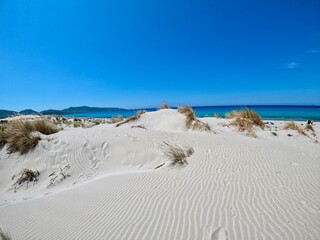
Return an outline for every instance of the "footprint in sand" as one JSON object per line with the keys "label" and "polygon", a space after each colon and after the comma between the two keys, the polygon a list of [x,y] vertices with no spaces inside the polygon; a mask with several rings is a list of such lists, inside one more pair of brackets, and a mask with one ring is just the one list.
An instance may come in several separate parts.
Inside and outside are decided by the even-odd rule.
{"label": "footprint in sand", "polygon": [[228,240],[228,232],[223,228],[220,227],[218,228],[213,232],[212,233],[210,239],[211,240]]}
{"label": "footprint in sand", "polygon": [[105,142],[101,144],[101,150],[102,148],[104,158],[108,158],[109,156],[109,151],[108,150],[109,146],[108,142]]}
{"label": "footprint in sand", "polygon": [[89,144],[89,142],[90,141],[86,140],[83,146],[84,148],[88,148]]}

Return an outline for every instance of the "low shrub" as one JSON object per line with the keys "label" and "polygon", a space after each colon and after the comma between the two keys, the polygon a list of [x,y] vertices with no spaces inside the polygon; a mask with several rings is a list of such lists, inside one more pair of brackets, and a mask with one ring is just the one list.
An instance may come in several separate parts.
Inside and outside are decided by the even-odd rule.
{"label": "low shrub", "polygon": [[42,119],[43,120],[27,121],[19,120],[9,121],[3,133],[3,138],[7,145],[7,149],[9,153],[19,152],[20,154],[24,154],[28,152],[36,147],[40,138],[39,136],[35,136],[30,133],[35,132],[39,132],[43,134],[48,135],[58,132],[60,130],[52,122],[48,120]]}

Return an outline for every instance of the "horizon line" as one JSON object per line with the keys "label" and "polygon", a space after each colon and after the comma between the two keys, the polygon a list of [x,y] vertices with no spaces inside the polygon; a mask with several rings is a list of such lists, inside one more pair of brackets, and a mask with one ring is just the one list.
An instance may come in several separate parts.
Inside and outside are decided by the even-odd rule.
{"label": "horizon line", "polygon": [[[320,104],[239,104],[231,105],[233,104],[228,104],[226,105],[180,105],[170,106],[170,108],[177,108],[180,106],[189,106],[193,108],[197,108],[216,107],[269,107],[316,107],[320,107]],[[160,107],[148,107],[132,108],[114,107],[108,106],[110,107],[100,107],[83,105],[80,106],[71,106],[66,108],[58,109],[51,108],[42,110],[35,112],[40,112],[44,111],[53,110],[61,111],[72,107],[76,108],[77,107],[102,108],[111,108],[127,110],[139,110],[156,109]],[[31,110],[36,111],[31,108],[26,108],[19,111],[15,110],[1,109],[0,110],[10,111],[19,112],[26,110]]]}

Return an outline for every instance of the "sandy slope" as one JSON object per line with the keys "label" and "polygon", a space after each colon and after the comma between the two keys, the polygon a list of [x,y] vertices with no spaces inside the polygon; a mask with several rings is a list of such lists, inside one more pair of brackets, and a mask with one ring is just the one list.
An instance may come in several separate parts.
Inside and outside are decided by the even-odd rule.
{"label": "sandy slope", "polygon": [[[191,239],[320,239],[320,144],[313,141],[318,137],[308,138],[292,131],[282,131],[283,122],[276,122],[278,137],[271,134],[275,129],[257,130],[258,138],[252,138],[238,132],[233,127],[223,126],[229,120],[208,118],[202,119],[213,127],[216,134],[204,132],[186,131],[184,125],[184,116],[173,110],[162,110],[157,112],[143,114],[139,120],[116,128],[113,124],[105,124],[86,129],[68,129],[43,139],[34,151],[24,156],[16,154],[8,155],[3,148],[0,153],[0,222],[14,239]],[[164,141],[179,145],[191,145],[195,152],[188,160],[189,164],[183,167],[171,167],[158,146]],[[25,167],[39,170],[41,175],[38,183],[23,187],[14,191],[11,177]],[[70,164],[69,177],[61,182],[57,181],[50,187],[50,174]],[[141,124],[148,129],[130,128]],[[314,127],[318,135],[320,131],[319,122]],[[163,167],[155,168],[166,161]]]}

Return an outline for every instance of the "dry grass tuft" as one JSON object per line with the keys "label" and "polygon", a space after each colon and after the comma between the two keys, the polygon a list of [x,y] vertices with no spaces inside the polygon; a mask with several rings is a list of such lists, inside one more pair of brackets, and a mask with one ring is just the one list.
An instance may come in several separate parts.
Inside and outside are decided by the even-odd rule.
{"label": "dry grass tuft", "polygon": [[250,119],[253,123],[253,124],[262,127],[260,128],[264,128],[265,124],[263,122],[261,118],[256,112],[251,110],[248,108],[244,108],[243,110],[239,111],[235,111],[235,117],[245,118],[246,119]]}
{"label": "dry grass tuft", "polygon": [[167,103],[162,103],[159,108],[159,110],[164,109],[169,109],[169,107]]}
{"label": "dry grass tuft", "polygon": [[[315,132],[315,131],[312,126],[311,124],[306,124],[305,129],[305,130],[309,131],[309,130],[313,132]],[[1,145],[1,141],[0,139],[0,143]]]}
{"label": "dry grass tuft", "polygon": [[222,118],[221,117],[216,111],[214,114],[214,117],[218,119],[218,118]]}
{"label": "dry grass tuft", "polygon": [[7,125],[4,124],[0,125],[0,150],[2,149],[7,142],[4,135],[4,131],[6,127],[6,126]]}
{"label": "dry grass tuft", "polygon": [[16,185],[20,185],[26,182],[27,184],[27,185],[31,182],[37,182],[39,179],[39,175],[40,175],[39,171],[33,171],[30,169],[25,168],[17,175],[15,175],[11,178],[15,179],[14,178],[18,177],[17,181],[13,184]]}
{"label": "dry grass tuft", "polygon": [[116,123],[123,121],[123,116],[121,115],[116,116],[118,117],[113,117],[112,116],[111,121],[113,124]]}
{"label": "dry grass tuft", "polygon": [[225,114],[226,118],[231,119],[237,118],[241,118],[250,119],[254,125],[261,126],[259,127],[264,128],[265,124],[263,122],[261,118],[256,112],[249,109],[249,108],[245,108],[242,110],[238,111],[234,110],[228,113]]}
{"label": "dry grass tuft", "polygon": [[198,120],[194,113],[192,108],[187,106],[183,106],[185,107],[180,107],[178,108],[178,112],[185,115],[186,119],[185,118],[186,123],[186,127],[187,129],[200,130],[207,131],[211,131],[211,129],[209,125]]}
{"label": "dry grass tuft", "polygon": [[253,130],[253,126],[256,125],[264,129],[265,125],[262,120],[260,116],[255,112],[247,108],[243,108],[245,109],[238,111],[234,110],[226,114],[226,118],[231,119],[233,119],[230,125],[236,126],[238,129],[238,131],[242,132],[247,131],[248,136],[257,137],[256,133]]}
{"label": "dry grass tuft", "polygon": [[140,110],[136,112],[136,116],[140,116],[145,113],[146,113],[146,110]]}
{"label": "dry grass tuft", "polygon": [[171,165],[183,165],[188,164],[186,158],[191,156],[194,152],[193,148],[191,147],[185,147],[184,149],[178,146],[175,146],[170,144],[166,142],[162,142],[164,143],[160,145],[160,149],[171,162]]}
{"label": "dry grass tuft", "polygon": [[117,124],[116,123],[116,127],[118,127],[126,123],[134,121],[140,118],[142,114],[143,116],[143,114],[147,112],[145,110],[141,110],[137,112],[136,115],[130,117],[122,121]]}
{"label": "dry grass tuft", "polygon": [[11,240],[11,239],[10,235],[6,232],[4,230],[1,225],[0,228],[0,240]]}
{"label": "dry grass tuft", "polygon": [[31,135],[31,133],[37,131],[43,134],[48,135],[58,132],[59,130],[53,123],[48,120],[44,120],[29,121],[17,120],[9,122],[3,132],[3,137],[6,142],[8,146],[8,152],[10,153],[19,152],[20,154],[24,154],[28,152],[36,147],[41,137]]}
{"label": "dry grass tuft", "polygon": [[233,110],[233,111],[226,113],[225,116],[227,119],[232,119],[236,116],[238,116],[238,111]]}
{"label": "dry grass tuft", "polygon": [[287,121],[284,127],[284,130],[288,130],[289,129],[294,130],[301,134],[306,135],[306,134],[303,129],[298,126],[297,124],[292,121],[288,122]]}
{"label": "dry grass tuft", "polygon": [[76,121],[73,123],[73,127],[76,128],[81,128],[79,127],[83,128],[86,126],[81,122]]}
{"label": "dry grass tuft", "polygon": [[253,130],[253,128],[252,130],[254,124],[253,123],[250,119],[244,118],[235,117],[231,123],[231,125],[236,126],[238,129],[238,131],[243,132],[247,131],[247,134],[248,136],[257,137],[257,136]]}

